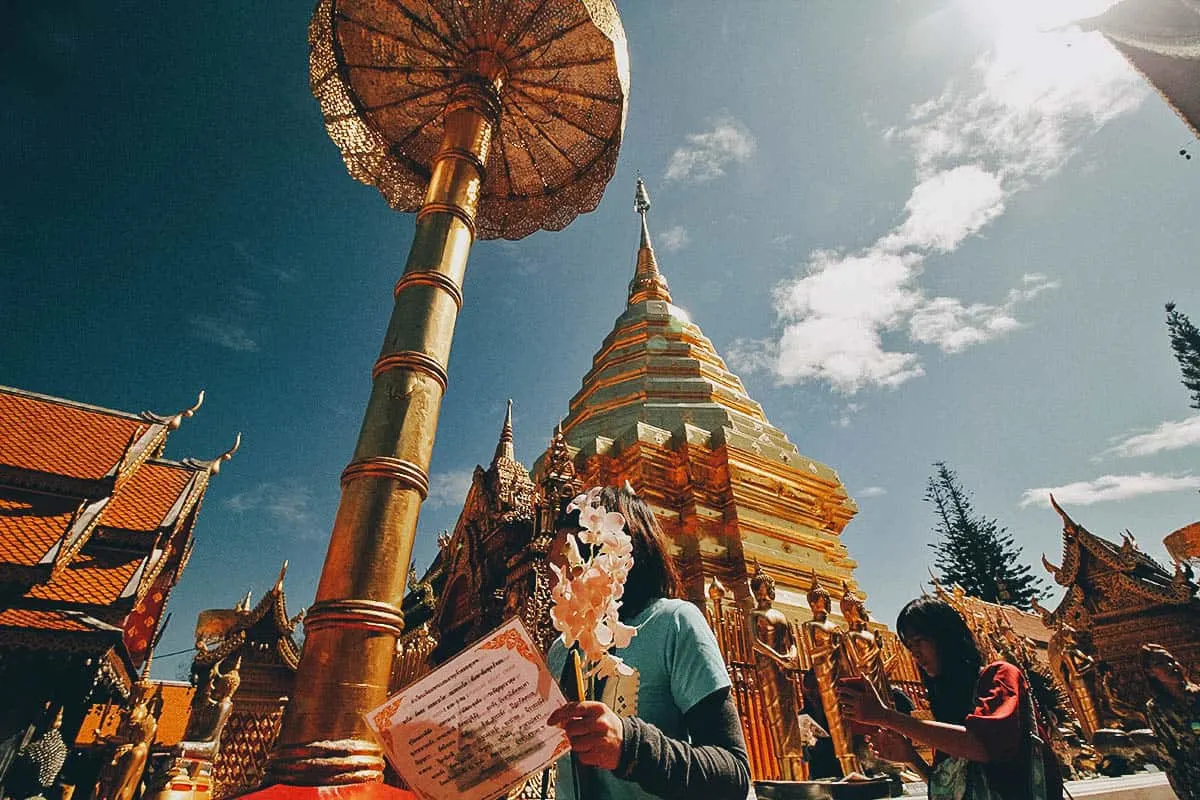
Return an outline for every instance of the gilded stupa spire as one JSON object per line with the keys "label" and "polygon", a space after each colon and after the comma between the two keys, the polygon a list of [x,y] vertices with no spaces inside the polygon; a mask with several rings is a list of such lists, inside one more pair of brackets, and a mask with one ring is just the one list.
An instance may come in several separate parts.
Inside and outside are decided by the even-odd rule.
{"label": "gilded stupa spire", "polygon": [[644,180],[638,176],[635,197],[635,211],[639,214],[641,221],[641,235],[634,278],[630,281],[628,303],[631,305],[649,300],[658,300],[671,302],[671,297],[666,279],[660,272],[652,245],[648,228],[647,213],[651,206]]}
{"label": "gilded stupa spire", "polygon": [[508,399],[506,414],[492,463],[496,464],[503,459],[515,461],[514,441],[512,423],[512,400]]}

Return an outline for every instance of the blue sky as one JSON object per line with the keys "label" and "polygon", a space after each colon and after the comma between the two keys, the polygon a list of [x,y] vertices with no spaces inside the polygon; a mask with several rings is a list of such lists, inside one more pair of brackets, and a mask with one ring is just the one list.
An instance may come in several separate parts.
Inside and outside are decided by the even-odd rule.
{"label": "blue sky", "polygon": [[[422,567],[432,557],[436,532],[453,526],[473,466],[491,457],[507,398],[513,398],[518,458],[531,465],[622,307],[638,241],[632,184],[641,170],[652,193],[651,230],[673,293],[801,452],[835,467],[861,509],[844,534],[875,615],[888,621],[925,579],[932,515],[921,497],[934,460],[956,468],[980,511],[1007,524],[1033,563],[1044,549],[1057,560],[1060,524],[1044,501],[1047,487],[1091,531],[1115,538],[1126,527],[1157,557],[1162,536],[1197,519],[1199,427],[1167,344],[1162,303],[1171,300],[1200,320],[1198,161],[1179,157],[1181,146],[1200,152],[1186,127],[1104,43],[1054,26],[1104,3],[956,0],[730,3],[661,0],[621,4],[633,64],[630,111],[619,170],[599,209],[559,233],[539,233],[517,243],[480,242],[473,251],[415,558]],[[307,88],[306,3],[153,4],[60,2],[16,11],[14,44],[0,58],[6,124],[0,127],[0,383],[116,408],[174,413],[207,389],[206,406],[170,438],[168,457],[215,457],[242,431],[244,447],[213,482],[199,521],[195,554],[173,597],[163,653],[188,647],[196,612],[268,589],[285,557],[292,608],[311,602],[338,496],[337,478],[350,454],[413,222],[346,174]],[[159,664],[160,675],[174,675],[182,655]]]}

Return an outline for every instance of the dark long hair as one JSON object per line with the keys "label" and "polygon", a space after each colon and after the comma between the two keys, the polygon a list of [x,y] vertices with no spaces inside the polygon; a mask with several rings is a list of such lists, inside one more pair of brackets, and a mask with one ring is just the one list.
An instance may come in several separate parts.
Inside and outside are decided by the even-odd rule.
{"label": "dark long hair", "polygon": [[896,630],[903,641],[912,636],[919,636],[932,642],[937,650],[940,674],[936,677],[927,675],[922,669],[922,679],[927,690],[934,718],[941,722],[961,724],[975,706],[975,689],[982,666],[982,658],[972,633],[958,612],[946,602],[933,596],[925,595],[909,602],[898,614]]}
{"label": "dark long hair", "polygon": [[[655,599],[676,597],[680,595],[681,582],[664,536],[650,508],[637,494],[627,488],[604,487],[599,497],[606,510],[620,512],[626,520],[626,532],[631,536],[633,564],[625,584],[620,613],[621,620],[628,620],[644,610],[649,603]],[[558,528],[579,528],[579,511],[565,512],[565,505],[556,523]]]}

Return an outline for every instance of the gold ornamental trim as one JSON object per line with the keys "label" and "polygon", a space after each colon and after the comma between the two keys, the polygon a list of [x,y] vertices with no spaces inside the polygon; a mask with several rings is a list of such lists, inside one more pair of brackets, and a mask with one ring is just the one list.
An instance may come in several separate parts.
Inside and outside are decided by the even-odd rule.
{"label": "gold ornamental trim", "polygon": [[341,476],[341,484],[344,486],[351,481],[364,478],[376,478],[393,480],[419,492],[423,501],[428,496],[429,478],[425,471],[415,463],[401,459],[383,456],[374,456],[353,461],[345,468]]}
{"label": "gold ornamental trim", "polygon": [[402,612],[394,606],[384,602],[354,599],[322,601],[313,604],[306,615],[305,627],[309,632],[322,628],[335,627],[343,630],[349,628],[389,634],[399,637],[403,633],[404,621]]}
{"label": "gold ornamental trim", "polygon": [[441,272],[426,270],[407,272],[396,282],[394,289],[394,297],[398,297],[401,291],[410,286],[423,285],[439,288],[446,292],[455,303],[460,312],[463,304],[463,297],[462,290],[454,280]]}
{"label": "gold ornamental trim", "polygon": [[387,354],[378,359],[372,370],[372,379],[378,378],[382,374],[395,369],[406,369],[426,375],[434,379],[444,392],[448,385],[448,374],[444,366],[434,358],[423,352],[411,350],[403,350]]}

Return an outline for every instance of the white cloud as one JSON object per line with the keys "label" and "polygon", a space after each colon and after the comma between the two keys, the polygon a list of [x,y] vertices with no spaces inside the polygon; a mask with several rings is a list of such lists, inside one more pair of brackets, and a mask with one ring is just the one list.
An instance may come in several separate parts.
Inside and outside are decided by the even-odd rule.
{"label": "white cloud", "polygon": [[209,315],[194,315],[188,319],[194,335],[201,339],[231,350],[239,352],[253,352],[259,349],[258,345],[242,325],[232,320]]}
{"label": "white cloud", "polygon": [[754,152],[757,142],[744,124],[731,117],[722,117],[715,121],[711,130],[686,136],[686,145],[676,149],[669,158],[664,180],[699,183],[709,181],[724,175],[727,165],[746,161]]}
{"label": "white cloud", "polygon": [[954,251],[963,240],[1003,213],[1005,196],[999,176],[973,163],[934,173],[914,187],[905,208],[907,216],[903,223],[879,242],[879,246],[890,251],[916,250],[946,252]]}
{"label": "white cloud", "polygon": [[913,341],[937,345],[944,353],[958,353],[970,346],[989,341],[1021,327],[1014,315],[1016,307],[1022,302],[1030,299],[1047,290],[1058,288],[1059,284],[1040,274],[1026,274],[1022,280],[1022,287],[1010,290],[1007,300],[999,305],[976,303],[966,306],[958,298],[938,297],[927,300],[909,319],[909,336]]}
{"label": "white cloud", "polygon": [[1165,421],[1152,431],[1130,435],[1117,441],[1115,445],[1104,452],[1102,456],[1132,457],[1143,456],[1200,445],[1200,413],[1179,421]]}
{"label": "white cloud", "polygon": [[433,509],[447,507],[461,506],[465,500],[472,481],[473,470],[452,470],[446,472],[431,474],[430,479],[429,492],[425,504]]}
{"label": "white cloud", "polygon": [[878,486],[869,486],[857,492],[856,497],[859,498],[871,498],[881,496],[887,494],[887,490],[885,488]]}
{"label": "white cloud", "polygon": [[1054,487],[1045,487],[1027,490],[1022,497],[1020,507],[1034,505],[1049,506],[1049,495],[1053,494],[1059,504],[1087,505],[1103,502],[1124,500],[1146,495],[1195,489],[1200,488],[1200,476],[1159,474],[1144,472],[1130,475],[1105,475],[1090,481],[1081,481]]}
{"label": "white cloud", "polygon": [[674,252],[679,250],[686,246],[689,242],[689,236],[687,230],[681,225],[674,225],[664,230],[658,238],[663,244],[667,251]]}
{"label": "white cloud", "polygon": [[951,253],[1005,212],[1015,194],[1054,174],[1106,122],[1136,107],[1146,92],[1141,80],[1099,35],[1057,29],[1039,33],[1031,23],[1032,15],[1015,16],[1003,2],[995,7],[1006,23],[998,26],[992,46],[964,76],[950,82],[939,96],[911,107],[907,123],[884,132],[885,139],[906,143],[913,153],[914,181],[901,222],[860,251],[821,250],[813,253],[797,275],[778,284],[774,292],[778,328],[772,339],[736,342],[731,357],[742,369],[768,369],[784,384],[818,380],[847,395],[868,387],[894,387],[924,373],[916,345],[935,345],[948,354],[998,338],[1022,326],[1015,312],[1021,304],[1059,285],[1042,275],[1028,275],[1000,303],[969,302],[953,297],[928,297],[917,281],[930,255]]}
{"label": "white cloud", "polygon": [[295,478],[277,482],[270,481],[261,483],[248,490],[238,493],[224,501],[224,506],[235,513],[255,512],[264,514],[279,522],[296,525],[310,522],[311,516],[312,490]]}

